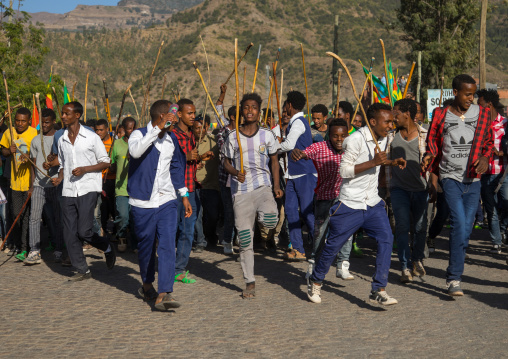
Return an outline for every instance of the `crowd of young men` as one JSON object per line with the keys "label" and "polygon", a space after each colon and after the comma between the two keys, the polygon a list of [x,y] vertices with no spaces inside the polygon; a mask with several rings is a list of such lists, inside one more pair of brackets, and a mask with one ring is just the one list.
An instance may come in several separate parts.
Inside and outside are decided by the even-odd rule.
{"label": "crowd of young men", "polygon": [[[424,262],[427,239],[435,201],[439,209],[431,227],[442,227],[448,215],[450,220],[449,263],[446,274],[447,292],[453,296],[462,296],[461,280],[468,243],[481,195],[493,244],[492,253],[499,254],[505,242],[508,222],[508,188],[505,132],[507,119],[502,116],[497,92],[492,90],[477,91],[474,79],[467,75],[457,75],[452,82],[455,100],[449,105],[436,109],[429,130],[422,127],[421,106],[412,99],[401,99],[392,106],[377,103],[368,107],[366,119],[354,117],[353,105],[345,101],[339,102],[337,118],[330,117],[326,105],[316,104],[311,111],[312,125],[304,115],[306,96],[295,90],[287,94],[278,125],[269,109],[262,109],[262,99],[256,92],[244,95],[237,110],[233,105],[226,113],[223,104],[227,88],[224,84],[216,106],[218,127],[213,130],[208,116],[196,116],[196,108],[192,100],[181,98],[175,106],[166,100],[158,100],[150,107],[150,121],[141,129],[133,117],[125,117],[115,135],[106,120],[82,122],[83,106],[78,102],[71,102],[62,107],[61,120],[63,128],[57,130],[56,115],[50,108],[41,112],[40,134],[30,126],[31,112],[25,108],[18,109],[15,116],[14,140],[5,129],[0,142],[4,163],[0,197],[3,237],[13,223],[13,230],[5,250],[27,266],[41,263],[41,221],[47,225],[54,261],[77,269],[70,282],[92,278],[83,252],[94,246],[104,254],[107,267],[113,269],[117,253],[129,249],[137,253],[142,283],[137,294],[147,301],[155,300],[155,308],[164,311],[182,305],[172,295],[174,282],[196,283],[187,270],[193,246],[196,254],[222,243],[225,256],[234,254],[233,245],[236,241],[246,286],[241,296],[246,299],[255,298],[254,246],[284,248],[283,259],[291,261],[308,261],[307,294],[312,303],[320,303],[323,281],[332,264],[336,261],[338,278],[351,281],[350,258],[356,232],[363,231],[378,244],[370,300],[385,306],[398,303],[386,291],[394,239],[401,269],[400,282],[407,283],[426,274]],[[240,112],[241,126],[235,130],[236,110]],[[158,288],[153,288],[157,264]],[[473,103],[476,94],[479,105]]]}

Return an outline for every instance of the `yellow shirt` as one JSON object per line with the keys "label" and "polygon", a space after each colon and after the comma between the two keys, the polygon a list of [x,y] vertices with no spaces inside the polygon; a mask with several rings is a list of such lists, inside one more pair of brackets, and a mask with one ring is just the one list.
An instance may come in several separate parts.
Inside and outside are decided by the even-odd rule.
{"label": "yellow shirt", "polygon": [[[14,165],[14,161],[11,160],[11,189],[17,191],[28,191],[30,186],[30,168],[31,164],[28,162],[21,164],[20,159],[21,154],[17,151],[15,155],[18,167],[15,171]],[[37,130],[30,126],[26,131],[19,135],[14,128],[13,130],[14,138],[14,142],[20,151],[25,154],[29,153],[31,141],[37,134]],[[11,144],[11,140],[10,131],[8,130],[4,132],[4,133],[0,142],[0,146],[7,148],[9,148]]]}

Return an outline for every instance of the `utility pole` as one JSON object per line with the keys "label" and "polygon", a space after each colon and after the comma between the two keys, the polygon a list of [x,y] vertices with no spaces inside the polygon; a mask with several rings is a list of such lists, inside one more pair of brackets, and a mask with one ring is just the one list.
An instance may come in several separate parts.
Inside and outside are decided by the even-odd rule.
{"label": "utility pole", "polygon": [[418,51],[418,57],[417,61],[418,69],[418,79],[417,83],[416,100],[418,102],[420,102],[420,98],[421,82],[421,58],[422,52],[420,51]]}
{"label": "utility pole", "polygon": [[488,0],[481,0],[481,11],[480,30],[480,34],[479,57],[479,75],[480,89],[486,89],[486,53],[485,49],[486,35],[487,9],[488,9]]}
{"label": "utility pole", "polygon": [[[338,73],[338,61],[335,59],[333,59],[332,68],[332,108],[335,108],[336,104],[336,100],[338,88],[337,89]],[[339,16],[335,14],[334,31],[334,48],[333,52],[337,54],[339,50]]]}

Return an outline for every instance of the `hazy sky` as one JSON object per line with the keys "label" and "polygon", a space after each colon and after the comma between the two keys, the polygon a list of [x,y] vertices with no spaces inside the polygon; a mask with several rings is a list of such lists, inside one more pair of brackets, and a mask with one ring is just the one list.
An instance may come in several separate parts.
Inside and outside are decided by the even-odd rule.
{"label": "hazy sky", "polygon": [[[116,5],[119,0],[23,0],[22,3],[21,10],[29,12],[41,12],[43,11],[53,13],[65,13],[70,11],[74,9],[78,4],[83,5]],[[14,2],[14,8],[17,9],[17,5],[18,1],[16,0]],[[9,0],[3,0],[4,4],[9,2]]]}

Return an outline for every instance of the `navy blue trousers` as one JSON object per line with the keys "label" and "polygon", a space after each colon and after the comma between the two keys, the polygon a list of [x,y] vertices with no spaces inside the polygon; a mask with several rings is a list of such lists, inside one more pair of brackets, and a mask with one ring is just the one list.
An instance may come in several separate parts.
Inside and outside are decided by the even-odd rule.
{"label": "navy blue trousers", "polygon": [[[134,232],[138,240],[138,258],[142,283],[153,283],[155,279],[155,254],[157,249],[158,259],[158,292],[161,293],[173,292],[173,288],[175,273],[175,240],[178,221],[177,204],[177,200],[172,200],[157,208],[153,208],[145,209],[133,206],[131,208],[131,216],[133,223]],[[158,248],[156,245],[156,238],[158,238]]]}

